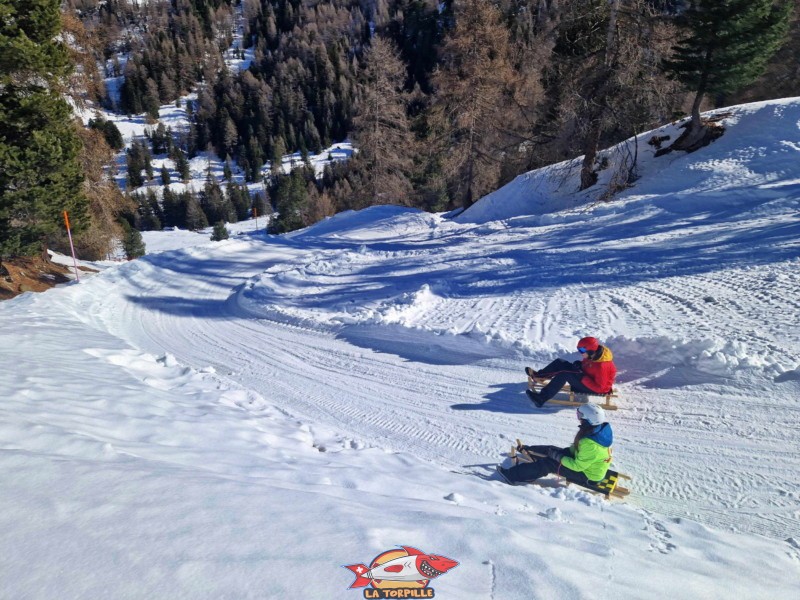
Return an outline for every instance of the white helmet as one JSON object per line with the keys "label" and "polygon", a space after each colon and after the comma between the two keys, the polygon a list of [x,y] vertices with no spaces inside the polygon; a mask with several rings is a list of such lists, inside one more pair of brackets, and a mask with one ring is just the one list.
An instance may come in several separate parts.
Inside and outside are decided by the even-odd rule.
{"label": "white helmet", "polygon": [[606,422],[606,417],[605,412],[599,405],[588,403],[579,407],[577,410],[579,418],[586,421],[592,425],[599,425]]}

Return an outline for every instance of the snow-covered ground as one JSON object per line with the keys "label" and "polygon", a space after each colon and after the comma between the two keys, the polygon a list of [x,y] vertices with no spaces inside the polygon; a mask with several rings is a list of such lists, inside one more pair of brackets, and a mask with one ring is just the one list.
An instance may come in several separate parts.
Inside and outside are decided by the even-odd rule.
{"label": "snow-covered ground", "polygon": [[[726,135],[704,150],[655,158],[645,136],[639,149],[641,180],[611,204],[577,193],[575,163],[522,176],[454,219],[394,206],[337,215],[310,229],[272,238],[249,222],[231,225],[232,239],[212,244],[207,233],[147,232],[148,256],[42,294],[27,294],[0,304],[2,413],[0,417],[0,581],[8,598],[362,598],[349,566],[405,545],[458,561],[459,565],[430,583],[439,599],[622,598],[795,598],[800,571],[800,98],[731,108]],[[493,474],[514,440],[568,445],[577,427],[573,408],[535,409],[526,398],[523,368],[572,353],[577,337],[596,334],[613,350],[619,370],[620,410],[612,413],[615,467],[633,477],[629,499],[610,502],[571,486],[505,486]]]}

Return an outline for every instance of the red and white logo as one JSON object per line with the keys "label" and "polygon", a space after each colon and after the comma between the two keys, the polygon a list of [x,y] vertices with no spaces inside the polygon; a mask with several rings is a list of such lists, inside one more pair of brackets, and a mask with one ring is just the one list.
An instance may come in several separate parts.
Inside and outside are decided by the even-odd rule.
{"label": "red and white logo", "polygon": [[434,598],[434,590],[428,587],[430,581],[439,577],[458,565],[458,561],[439,555],[427,554],[412,547],[401,546],[402,550],[391,550],[381,553],[367,566],[363,564],[344,565],[357,577],[349,588],[364,588],[371,585],[371,589],[364,589],[364,598]]}

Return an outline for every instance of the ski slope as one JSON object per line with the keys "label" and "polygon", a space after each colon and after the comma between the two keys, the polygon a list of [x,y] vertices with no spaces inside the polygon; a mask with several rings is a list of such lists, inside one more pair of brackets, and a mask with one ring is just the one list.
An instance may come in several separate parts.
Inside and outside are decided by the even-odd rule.
{"label": "ski slope", "polygon": [[[252,222],[232,226],[233,238],[218,244],[191,232],[145,233],[149,256],[38,296],[25,295],[0,305],[5,371],[0,377],[6,395],[0,429],[0,470],[8,484],[0,495],[3,540],[0,579],[10,582],[11,597],[82,597],[112,588],[114,597],[356,598],[345,564],[363,562],[390,548],[405,544],[453,558],[461,564],[432,584],[440,598],[653,598],[669,586],[696,597],[791,598],[797,591],[800,557],[800,99],[727,108],[726,135],[700,152],[659,157],[639,138],[640,180],[612,203],[596,201],[612,170],[602,173],[598,190],[576,195],[577,161],[525,174],[456,217],[385,206],[338,215],[310,229],[279,237],[256,232]],[[609,414],[615,433],[614,466],[634,478],[627,501],[610,503],[574,488],[504,486],[492,473],[514,441],[568,445],[576,430],[573,408],[536,409],[526,398],[524,368],[573,354],[576,339],[595,334],[613,350],[619,370],[620,410]],[[676,135],[674,124],[652,134]],[[771,580],[770,589],[752,585],[755,580]],[[622,151],[608,150],[611,167]]]}

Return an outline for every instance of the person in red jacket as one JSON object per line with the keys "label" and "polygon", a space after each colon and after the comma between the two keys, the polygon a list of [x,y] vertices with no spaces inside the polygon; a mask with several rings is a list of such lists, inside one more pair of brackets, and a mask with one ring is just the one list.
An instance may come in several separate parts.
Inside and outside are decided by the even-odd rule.
{"label": "person in red jacket", "polygon": [[617,371],[613,361],[613,355],[609,348],[602,346],[595,337],[585,337],[578,340],[577,349],[583,356],[583,360],[571,362],[561,359],[556,359],[538,372],[526,366],[525,372],[531,377],[550,380],[538,393],[530,389],[525,391],[531,401],[538,407],[542,407],[546,401],[552,398],[566,383],[570,384],[572,390],[577,393],[600,394],[605,394],[611,391]]}

